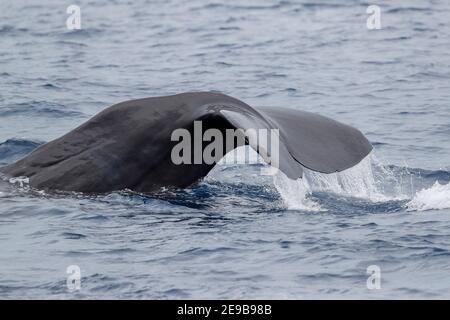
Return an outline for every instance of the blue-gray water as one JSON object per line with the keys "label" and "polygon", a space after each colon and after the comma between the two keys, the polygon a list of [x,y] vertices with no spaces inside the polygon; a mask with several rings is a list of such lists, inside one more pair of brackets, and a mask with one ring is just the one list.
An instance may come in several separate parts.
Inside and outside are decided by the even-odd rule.
{"label": "blue-gray water", "polygon": [[[147,197],[121,192],[89,197],[78,194],[47,194],[4,181],[0,183],[0,298],[450,298],[450,4],[446,1],[376,1],[381,8],[381,30],[366,29],[368,1],[202,1],[198,0],[124,1],[75,1],[81,8],[81,31],[66,30],[68,1],[0,1],[0,164],[11,163],[40,145],[69,131],[107,106],[128,99],[198,90],[221,91],[253,105],[276,105],[316,112],[360,128],[374,145],[376,161],[365,160],[362,166],[340,177],[319,177],[311,174],[305,198],[305,186],[281,179],[274,183],[271,178],[258,175],[260,165],[220,165],[197,187],[175,193]],[[69,293],[66,283],[66,267],[77,264],[81,269],[81,290]],[[368,290],[366,268],[375,264],[381,269],[381,289]]]}

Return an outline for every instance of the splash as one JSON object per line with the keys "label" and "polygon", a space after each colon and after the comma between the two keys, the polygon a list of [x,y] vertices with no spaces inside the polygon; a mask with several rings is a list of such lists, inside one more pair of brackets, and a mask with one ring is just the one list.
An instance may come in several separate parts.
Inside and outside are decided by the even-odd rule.
{"label": "splash", "polygon": [[306,169],[304,175],[305,178],[311,187],[312,191],[321,192],[326,192],[349,197],[361,198],[369,200],[373,202],[379,202],[404,199],[407,197],[400,182],[393,172],[382,166],[372,153],[365,158],[357,165],[344,171],[330,174],[325,174],[316,172]]}
{"label": "splash", "polygon": [[385,167],[371,154],[361,161],[358,165],[339,173],[327,174],[320,173],[305,169],[302,179],[295,180],[290,180],[283,174],[279,172],[274,178],[274,184],[288,209],[296,209],[312,211],[323,211],[319,204],[310,199],[313,192],[322,192],[331,193],[347,197],[352,197],[366,199],[372,202],[379,202],[409,199],[407,192],[410,188],[405,188],[405,183],[406,179],[401,178],[408,172],[402,173],[396,173]]}
{"label": "splash", "polygon": [[25,176],[20,176],[18,177],[10,178],[9,181],[10,184],[16,185],[20,188],[26,188],[29,184],[29,178]]}
{"label": "splash", "polygon": [[450,183],[446,184],[440,184],[437,180],[432,187],[423,189],[417,192],[414,197],[406,206],[408,211],[418,211],[435,210],[446,209],[450,208]]}
{"label": "splash", "polygon": [[277,174],[273,175],[273,182],[285,205],[287,209],[291,210],[314,211],[324,211],[319,204],[310,199],[309,197],[311,194],[311,189],[306,179],[301,179],[293,180],[288,178],[285,174],[278,170]]}

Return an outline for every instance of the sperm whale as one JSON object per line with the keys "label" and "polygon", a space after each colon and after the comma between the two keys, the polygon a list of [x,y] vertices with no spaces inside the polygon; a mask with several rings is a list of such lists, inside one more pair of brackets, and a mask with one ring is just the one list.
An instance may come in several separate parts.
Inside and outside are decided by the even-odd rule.
{"label": "sperm whale", "polygon": [[[195,121],[201,121],[204,130],[214,129],[224,132],[228,129],[277,129],[279,136],[279,169],[291,179],[302,178],[303,168],[324,173],[339,172],[356,165],[371,152],[372,146],[359,130],[318,114],[281,107],[252,107],[237,99],[220,93],[204,92],[191,92],[167,96],[146,98],[121,102],[105,109],[83,124],[59,138],[44,144],[17,162],[0,168],[0,172],[7,177],[27,177],[31,187],[39,189],[100,193],[126,189],[145,193],[167,188],[182,188],[192,185],[208,174],[215,164],[203,162],[195,164],[189,163],[175,164],[171,157],[176,142],[171,138],[174,130],[181,128],[193,133]],[[260,145],[244,141],[261,154]],[[230,151],[231,147],[225,147],[225,152]]]}

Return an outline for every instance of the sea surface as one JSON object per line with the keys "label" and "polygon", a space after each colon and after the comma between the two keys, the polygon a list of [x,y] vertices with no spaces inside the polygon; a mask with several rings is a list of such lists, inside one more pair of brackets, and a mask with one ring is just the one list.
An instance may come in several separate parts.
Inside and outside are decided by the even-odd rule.
{"label": "sea surface", "polygon": [[[315,112],[359,128],[375,147],[372,154],[355,167],[343,173],[328,175],[306,172],[303,180],[291,181],[281,175],[261,176],[262,163],[221,163],[201,183],[189,189],[143,197],[124,190],[94,196],[72,193],[48,193],[31,189],[24,180],[0,181],[0,299],[151,298],[161,299],[196,298],[326,298],[399,299],[410,298],[450,298],[450,1],[376,1],[381,10],[381,30],[368,30],[366,10],[371,1],[304,1],[284,0],[252,1],[168,0],[98,1],[76,0],[81,9],[81,30],[68,30],[66,25],[68,1],[0,0],[0,166],[14,162],[41,145],[68,132],[108,106],[129,99],[173,94],[188,91],[219,91],[256,106],[271,105]],[[73,270],[80,269],[80,289],[73,288]]]}

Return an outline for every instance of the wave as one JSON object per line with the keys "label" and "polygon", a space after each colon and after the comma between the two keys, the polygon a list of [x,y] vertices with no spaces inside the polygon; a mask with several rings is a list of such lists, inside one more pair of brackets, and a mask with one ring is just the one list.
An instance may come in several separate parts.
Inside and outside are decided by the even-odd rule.
{"label": "wave", "polygon": [[0,26],[0,35],[15,35],[23,33],[26,33],[30,30],[26,28],[18,28],[14,26],[10,25],[2,25],[4,26]]}
{"label": "wave", "polygon": [[44,143],[41,141],[36,141],[23,139],[13,138],[9,139],[2,143],[0,143],[0,165],[4,165],[9,164],[18,160],[28,154],[39,146]]}
{"label": "wave", "polygon": [[0,117],[19,116],[43,117],[50,118],[63,118],[82,117],[84,114],[80,112],[71,110],[65,110],[65,107],[61,105],[49,103],[44,101],[32,101],[28,102],[20,103],[13,104],[10,106],[0,108]]}
{"label": "wave", "polygon": [[396,8],[391,8],[386,10],[386,13],[397,13],[414,12],[428,12],[432,11],[432,9],[428,7],[394,7]]}

